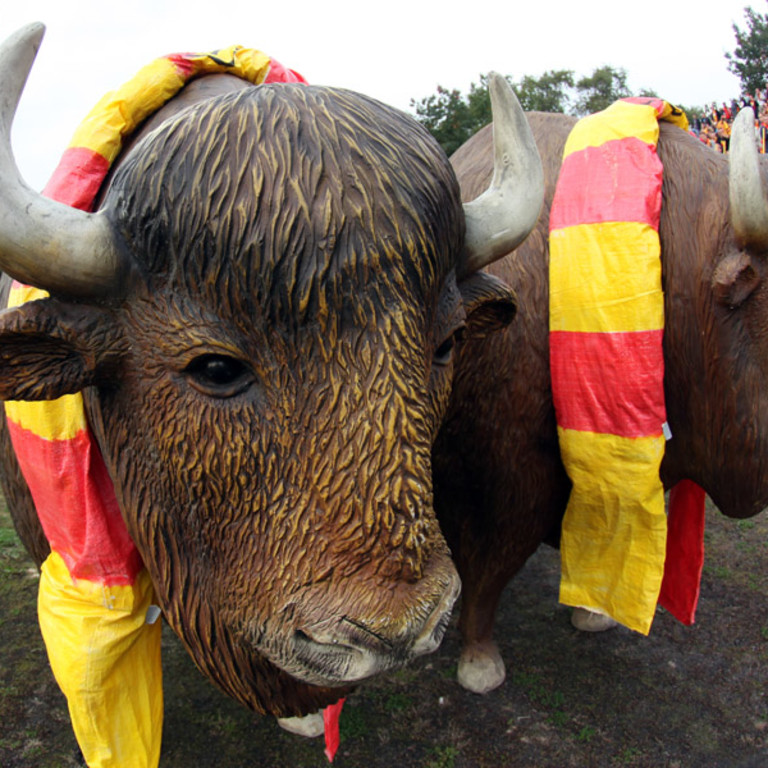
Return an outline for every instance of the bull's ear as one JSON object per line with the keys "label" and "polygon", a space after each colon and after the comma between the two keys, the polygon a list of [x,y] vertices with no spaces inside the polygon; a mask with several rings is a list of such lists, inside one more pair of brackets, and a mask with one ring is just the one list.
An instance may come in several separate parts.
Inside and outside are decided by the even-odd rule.
{"label": "bull's ear", "polygon": [[467,323],[472,336],[484,336],[506,327],[513,321],[517,310],[517,300],[514,291],[500,279],[493,275],[477,271],[458,284],[467,317]]}
{"label": "bull's ear", "polygon": [[712,285],[715,297],[719,302],[732,309],[739,307],[752,293],[759,284],[761,279],[758,271],[753,264],[750,255],[744,251],[739,251],[725,256],[716,267],[712,279]]}
{"label": "bull's ear", "polygon": [[88,386],[98,383],[100,376],[116,365],[124,347],[111,314],[107,311],[91,306],[67,303],[52,299],[42,299],[0,312],[0,400],[46,400],[77,392]]}

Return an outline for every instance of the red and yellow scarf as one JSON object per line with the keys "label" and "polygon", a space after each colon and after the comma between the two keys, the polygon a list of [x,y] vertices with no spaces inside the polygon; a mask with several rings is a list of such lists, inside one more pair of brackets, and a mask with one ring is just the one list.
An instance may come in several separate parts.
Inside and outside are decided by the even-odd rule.
{"label": "red and yellow scarf", "polygon": [[[602,612],[633,629],[648,634],[659,597],[666,561],[670,573],[678,546],[674,541],[667,559],[667,518],[659,470],[667,437],[663,383],[664,367],[662,344],[664,321],[659,230],[663,168],[656,151],[660,119],[687,129],[685,114],[658,99],[626,99],[578,122],[567,141],[550,218],[550,364],[561,454],[573,486],[563,525],[561,545],[562,573],[560,601]],[[703,512],[703,492],[687,485],[687,508]],[[692,620],[696,597],[684,599],[683,620]],[[678,595],[677,580],[667,581],[666,593]]]}

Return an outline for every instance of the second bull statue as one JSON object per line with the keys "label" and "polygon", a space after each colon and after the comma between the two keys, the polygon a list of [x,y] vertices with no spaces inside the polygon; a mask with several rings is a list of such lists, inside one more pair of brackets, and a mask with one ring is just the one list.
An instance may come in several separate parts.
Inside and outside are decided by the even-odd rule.
{"label": "second bull statue", "polygon": [[[768,262],[768,204],[765,197],[766,161],[757,155],[751,110],[745,110],[735,123],[729,156],[717,154],[677,127],[661,122],[658,152],[664,168],[659,232],[664,296],[664,392],[671,437],[660,469],[665,488],[687,478],[701,486],[724,514],[738,519],[755,515],[768,505]],[[461,624],[464,646],[458,675],[465,686],[480,693],[504,681],[504,665],[493,637],[494,614],[503,588],[544,540],[556,540],[571,488],[560,455],[549,362],[548,224],[565,143],[576,121],[569,116],[532,113],[528,116],[543,161],[546,191],[544,209],[537,228],[519,249],[487,268],[517,292],[519,305],[514,323],[495,334],[474,337],[471,324],[460,353],[451,404],[435,448],[434,469],[437,511],[463,581]],[[451,157],[466,201],[478,194],[491,176],[491,133],[485,128]]]}

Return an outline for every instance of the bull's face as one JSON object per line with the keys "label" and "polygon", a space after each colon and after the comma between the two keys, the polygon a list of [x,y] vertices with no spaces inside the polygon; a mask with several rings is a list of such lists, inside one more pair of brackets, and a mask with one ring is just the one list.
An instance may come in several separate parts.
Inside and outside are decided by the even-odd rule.
{"label": "bull's face", "polygon": [[[130,341],[119,375],[120,388],[99,394],[103,434],[131,533],[149,565],[169,620],[217,677],[226,673],[210,639],[227,638],[221,646],[250,661],[256,652],[296,678],[319,686],[348,684],[437,646],[459,584],[432,510],[430,448],[450,391],[452,341],[464,324],[464,309],[451,271],[463,239],[457,189],[424,137],[411,135],[409,150],[390,141],[384,156],[368,129],[386,118],[378,106],[359,98],[299,87],[250,89],[167,126],[127,164],[112,188],[106,210],[151,275],[119,309],[119,333]],[[136,184],[156,162],[153,146],[162,145],[166,165],[156,188]],[[229,690],[252,687],[241,667],[225,685]],[[208,192],[189,200],[189,177]],[[152,478],[154,489],[138,488],[132,477]],[[225,143],[230,145],[226,170],[219,159]],[[330,139],[315,126],[334,125]]]}
{"label": "bull's face", "polygon": [[[137,145],[118,173],[96,220],[77,218],[98,248],[98,270],[107,252],[119,278],[96,278],[98,298],[65,299],[80,290],[44,269],[53,298],[6,312],[0,330],[3,398],[44,399],[89,387],[89,416],[113,480],[128,528],[150,572],[165,615],[203,670],[229,693],[255,709],[294,714],[339,697],[323,688],[343,687],[437,647],[460,587],[432,508],[430,450],[450,394],[453,346],[470,310],[511,305],[511,295],[478,277],[464,300],[454,276],[482,266],[464,240],[464,215],[450,165],[431,139],[406,116],[355,94],[296,86],[262,87],[206,102],[170,121]],[[501,254],[523,231],[507,225],[496,249]],[[6,261],[5,267],[25,282],[45,282]],[[522,229],[532,228],[539,203]]]}

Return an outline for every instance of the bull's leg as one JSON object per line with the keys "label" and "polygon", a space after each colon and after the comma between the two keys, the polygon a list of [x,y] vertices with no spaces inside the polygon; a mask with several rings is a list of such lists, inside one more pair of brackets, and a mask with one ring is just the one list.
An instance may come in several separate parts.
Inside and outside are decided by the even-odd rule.
{"label": "bull's leg", "polygon": [[609,616],[584,608],[577,607],[572,610],[571,621],[572,625],[577,629],[584,632],[602,632],[608,630],[617,626],[617,622]]}
{"label": "bull's leg", "polygon": [[507,578],[499,578],[488,584],[480,584],[468,574],[465,581],[460,620],[460,627],[462,638],[462,649],[458,665],[457,680],[462,687],[474,693],[485,694],[500,686],[504,682],[506,674],[505,665],[493,636],[493,630],[496,612],[501,593],[506,583]]}

